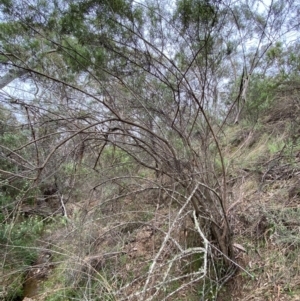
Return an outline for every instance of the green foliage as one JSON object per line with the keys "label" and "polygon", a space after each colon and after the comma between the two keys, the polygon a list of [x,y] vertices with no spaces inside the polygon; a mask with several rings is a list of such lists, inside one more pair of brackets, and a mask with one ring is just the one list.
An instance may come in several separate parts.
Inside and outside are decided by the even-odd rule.
{"label": "green foliage", "polygon": [[5,259],[2,264],[3,271],[9,271],[11,276],[8,277],[7,288],[4,300],[18,300],[19,297],[23,297],[23,292],[24,272],[37,258],[36,240],[40,237],[43,232],[44,226],[44,222],[41,218],[32,216],[22,220],[21,216],[17,221],[9,223],[5,223],[2,221],[0,229],[0,246],[1,244],[0,256]]}
{"label": "green foliage", "polygon": [[[215,159],[215,171],[220,174],[222,173],[223,169],[222,161],[220,157],[218,156],[216,156]],[[228,158],[223,158],[223,162],[225,166],[225,168],[229,166],[230,160],[229,162]]]}
{"label": "green foliage", "polygon": [[[58,267],[54,269],[49,278],[44,281],[44,288],[48,293],[45,300],[49,301],[64,300],[84,300],[88,293],[91,300],[115,300],[110,291],[109,283],[105,277],[105,271],[101,271],[101,274],[95,271],[93,268],[89,270],[82,266],[76,262],[71,262],[64,255],[60,253],[56,255],[56,261],[60,263]],[[61,251],[60,247],[58,251]]]}
{"label": "green foliage", "polygon": [[268,147],[270,154],[275,154],[280,152],[284,149],[285,145],[285,142],[283,140],[279,140],[279,142],[276,138],[275,140],[271,140],[268,144]]}
{"label": "green foliage", "polygon": [[13,1],[11,0],[1,0],[0,5],[1,10],[3,10],[3,13],[9,13],[13,5]]}
{"label": "green foliage", "polygon": [[191,256],[192,257],[190,261],[190,271],[188,272],[198,271],[202,268],[203,268],[204,261],[203,256],[203,254],[201,253],[196,253]]}
{"label": "green foliage", "polygon": [[[1,207],[0,216],[0,223],[4,222],[6,217],[6,212],[11,212],[13,209],[13,204],[12,204],[11,204],[11,200],[6,197],[1,190],[0,195],[0,209]],[[10,204],[12,205],[10,206],[9,206]]]}
{"label": "green foliage", "polygon": [[86,69],[92,64],[91,60],[91,56],[89,50],[84,46],[79,43],[78,43],[77,39],[72,38],[68,38],[63,41],[62,46],[66,49],[63,53],[65,57],[65,59],[69,67],[75,72]]}
{"label": "green foliage", "polygon": [[[79,39],[79,40],[88,38],[90,32],[88,24],[89,22],[93,24],[93,26],[100,26],[101,30],[100,35],[107,31],[114,30],[110,33],[112,33],[120,28],[118,24],[114,20],[116,16],[133,21],[134,17],[138,18],[139,12],[135,13],[131,6],[129,1],[125,0],[101,1],[95,1],[84,1],[70,4],[64,15],[61,19],[60,23],[61,29],[61,33],[66,34],[71,34]],[[93,15],[96,19],[90,17]]]}
{"label": "green foliage", "polygon": [[27,218],[20,222],[16,222],[15,224],[2,224],[0,232],[0,240],[3,245],[12,243],[16,256],[20,255],[19,259],[25,264],[29,264],[32,260],[32,257],[34,257],[35,251],[30,248],[38,237],[42,234],[44,227],[44,222],[40,217],[32,216]]}
{"label": "green foliage", "polygon": [[9,287],[6,288],[7,291],[6,291],[4,299],[2,299],[0,300],[7,301],[12,301],[19,300],[23,300],[23,277],[21,276],[15,276],[15,279],[13,279],[9,286]]}
{"label": "green foliage", "polygon": [[74,174],[74,173],[76,169],[76,163],[74,162],[67,162],[62,165],[62,172],[64,176],[69,177]]}
{"label": "green foliage", "polygon": [[20,130],[18,122],[12,113],[5,108],[0,107],[0,148],[1,152],[0,161],[0,169],[4,171],[4,172],[0,174],[0,221],[2,221],[6,218],[11,219],[11,214],[15,208],[16,204],[20,204],[20,202],[29,204],[32,203],[37,193],[37,188],[32,189],[30,180],[17,176],[24,171],[24,166],[26,161],[31,162],[32,160],[32,145],[26,148],[21,147],[31,139],[28,129]]}
{"label": "green foliage", "polygon": [[120,174],[128,172],[132,167],[134,162],[132,158],[128,153],[121,149],[110,146],[106,146],[104,150],[102,155],[101,160],[102,163],[107,164],[112,167],[117,174]]}
{"label": "green foliage", "polygon": [[300,57],[298,53],[296,52],[291,51],[289,54],[288,59],[288,65],[293,67],[291,68],[294,69],[296,72],[300,70]]}
{"label": "green foliage", "polygon": [[215,11],[213,6],[208,1],[196,0],[178,0],[176,3],[176,12],[175,16],[179,17],[182,24],[184,30],[185,30],[194,25],[198,26],[211,24],[211,22],[214,22],[215,15]]}
{"label": "green foliage", "polygon": [[276,89],[279,85],[281,80],[273,77],[262,76],[258,74],[252,76],[250,82],[249,90],[247,95],[247,99],[243,115],[245,119],[247,119],[252,122],[257,122],[258,118],[264,114],[272,105],[274,101],[276,93]]}
{"label": "green foliage", "polygon": [[0,24],[0,39],[7,39],[7,37],[11,38],[11,39],[16,37],[17,35],[18,37],[23,30],[25,28],[18,22],[5,22],[1,23]]}
{"label": "green foliage", "polygon": [[267,59],[271,61],[275,59],[279,59],[282,58],[283,54],[283,47],[282,43],[278,41],[279,42],[276,42],[274,46],[270,48],[266,54],[267,55]]}

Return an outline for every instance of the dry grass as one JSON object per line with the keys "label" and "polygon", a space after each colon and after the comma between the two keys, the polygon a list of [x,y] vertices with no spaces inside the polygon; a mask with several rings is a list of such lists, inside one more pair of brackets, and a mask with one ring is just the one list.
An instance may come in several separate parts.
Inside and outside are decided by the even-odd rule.
{"label": "dry grass", "polygon": [[[150,178],[147,184],[141,180],[134,188],[127,187],[122,197],[116,196],[116,188],[108,197],[109,185],[104,187],[101,195],[94,194],[89,200],[66,204],[70,219],[65,223],[59,222],[45,233],[41,247],[51,252],[52,260],[47,278],[42,281],[43,285],[39,295],[34,296],[34,300],[66,300],[73,298],[84,300],[125,300],[136,301],[187,300],[248,301],[252,300],[293,301],[300,300],[300,238],[300,164],[296,155],[299,149],[296,142],[290,147],[291,140],[288,122],[292,122],[291,107],[281,114],[277,109],[262,123],[253,127],[234,126],[229,129],[222,142],[227,169],[229,200],[227,212],[233,230],[234,250],[237,265],[241,267],[229,283],[224,286],[217,297],[220,285],[214,281],[222,277],[218,271],[223,267],[206,260],[208,255],[217,256],[206,244],[200,228],[196,229],[191,217],[192,211],[185,198],[152,185]],[[103,195],[107,197],[102,203]]]}
{"label": "dry grass", "polygon": [[61,300],[71,298],[74,291],[79,292],[76,298],[86,298],[93,301],[100,294],[104,300],[198,300],[200,294],[199,290],[204,291],[208,287],[199,289],[199,284],[205,273],[199,270],[203,264],[202,250],[199,246],[202,240],[195,228],[189,216],[190,211],[189,206],[180,211],[177,205],[158,205],[154,202],[149,202],[141,206],[139,199],[125,199],[126,206],[115,207],[111,209],[110,213],[101,214],[95,200],[93,203],[94,209],[89,211],[88,216],[73,212],[64,230],[59,226],[46,233],[44,245],[53,255],[51,268],[48,272],[48,278],[42,280],[43,288],[39,290],[39,295],[34,296],[34,300]]}
{"label": "dry grass", "polygon": [[[250,277],[241,270],[226,287],[225,294],[232,296],[227,300],[236,300],[245,301],[252,300],[293,301],[300,300],[300,274],[299,270],[300,252],[300,201],[299,162],[297,158],[298,144],[297,140],[291,138],[291,127],[293,132],[298,131],[291,125],[296,117],[295,112],[295,104],[284,107],[275,108],[255,131],[247,130],[235,131],[229,134],[231,141],[238,142],[226,149],[226,155],[232,164],[229,169],[230,173],[236,175],[230,179],[231,189],[231,204],[229,204],[229,213],[234,231],[234,242],[243,247],[245,251],[238,250],[236,256],[237,260],[254,278]],[[255,143],[249,142],[255,135]]]}

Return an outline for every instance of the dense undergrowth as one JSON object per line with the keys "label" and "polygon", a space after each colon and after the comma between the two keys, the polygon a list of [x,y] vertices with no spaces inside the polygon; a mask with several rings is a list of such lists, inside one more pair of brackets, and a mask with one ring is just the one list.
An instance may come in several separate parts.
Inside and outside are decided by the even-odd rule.
{"label": "dense undergrowth", "polygon": [[[16,211],[2,218],[1,239],[1,255],[4,259],[1,268],[1,300],[20,300],[25,297],[35,300],[253,300],[298,300],[300,277],[299,266],[300,186],[300,138],[299,103],[291,98],[278,98],[256,121],[244,119],[237,125],[228,125],[222,135],[221,141],[228,175],[229,201],[227,212],[233,232],[235,267],[231,274],[226,273],[222,261],[214,260],[221,254],[210,245],[192,217],[193,213],[181,191],[168,177],[161,179],[161,187],[154,184],[155,175],[137,166],[122,152],[107,155],[106,161],[118,163],[118,178],[113,182],[95,186],[99,181],[99,173],[88,171],[83,165],[75,170],[76,187],[65,206],[66,213],[63,217],[52,208],[51,214],[28,202]],[[134,185],[126,179],[128,174],[137,179]],[[61,171],[65,177],[68,173],[69,166]],[[107,162],[107,169],[102,173],[112,172]]]}

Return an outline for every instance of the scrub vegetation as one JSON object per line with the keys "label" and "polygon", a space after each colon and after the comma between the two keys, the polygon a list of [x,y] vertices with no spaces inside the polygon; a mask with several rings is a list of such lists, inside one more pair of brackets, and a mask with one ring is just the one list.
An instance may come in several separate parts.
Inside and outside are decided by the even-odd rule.
{"label": "scrub vegetation", "polygon": [[191,0],[163,1],[99,0],[80,1],[2,0],[0,5],[0,254],[2,259],[0,273],[0,300],[8,301],[27,300],[105,300],[109,301],[214,300],[299,300],[300,174],[300,86],[299,1],[213,1]]}

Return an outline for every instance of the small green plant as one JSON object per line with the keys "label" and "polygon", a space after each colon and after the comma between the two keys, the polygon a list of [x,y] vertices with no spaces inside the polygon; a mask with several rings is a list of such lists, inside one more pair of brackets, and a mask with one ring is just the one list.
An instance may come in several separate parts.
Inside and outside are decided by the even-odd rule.
{"label": "small green plant", "polygon": [[283,150],[285,146],[285,142],[283,141],[271,141],[268,145],[268,149],[271,154],[275,154]]}
{"label": "small green plant", "polygon": [[[44,223],[42,219],[38,217],[31,217],[20,221],[3,224],[0,229],[0,242],[3,247],[1,248],[0,255],[6,259],[3,263],[3,272],[9,271],[14,276],[7,280],[7,293],[4,300],[17,300],[17,297],[22,296],[23,292],[24,271],[37,259],[38,250],[36,244],[36,240],[41,236],[44,227]],[[9,257],[3,255],[7,255],[8,253]]]}
{"label": "small green plant", "polygon": [[5,295],[5,299],[2,299],[6,301],[17,300],[22,300],[23,298],[23,277],[21,276],[17,276],[19,277],[15,277],[15,278],[10,284]]}

